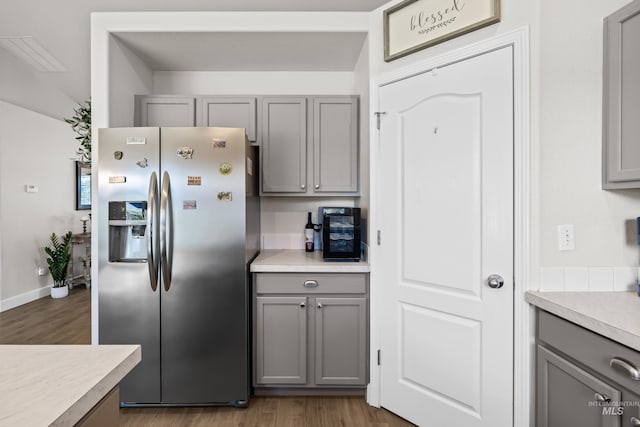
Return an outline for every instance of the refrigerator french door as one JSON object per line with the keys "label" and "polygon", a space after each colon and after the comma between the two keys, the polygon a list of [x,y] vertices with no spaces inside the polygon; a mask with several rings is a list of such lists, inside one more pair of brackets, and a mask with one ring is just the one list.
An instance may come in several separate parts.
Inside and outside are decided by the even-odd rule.
{"label": "refrigerator french door", "polygon": [[121,405],[198,405],[217,404],[246,405],[249,394],[249,278],[247,265],[258,252],[259,205],[255,184],[255,160],[242,129],[218,128],[114,128],[99,130],[98,212],[99,220],[98,326],[100,344],[142,344],[142,361],[120,384]]}

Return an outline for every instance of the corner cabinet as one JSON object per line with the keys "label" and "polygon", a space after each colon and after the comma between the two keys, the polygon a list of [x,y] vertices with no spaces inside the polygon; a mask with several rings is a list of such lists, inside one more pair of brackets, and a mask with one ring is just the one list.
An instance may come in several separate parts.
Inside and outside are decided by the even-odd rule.
{"label": "corner cabinet", "polygon": [[634,378],[634,372],[640,364],[640,353],[620,344],[542,310],[537,310],[537,400],[536,427],[570,426],[603,427],[640,426],[640,381]]}
{"label": "corner cabinet", "polygon": [[262,99],[262,178],[261,195],[298,195],[303,196],[358,195],[359,158],[358,129],[358,96],[319,96],[314,97],[266,97]]}
{"label": "corner cabinet", "polygon": [[637,116],[640,109],[640,0],[636,0],[605,18],[604,23],[603,137],[603,189],[611,189],[640,188],[640,121]]}
{"label": "corner cabinet", "polygon": [[363,390],[367,382],[368,287],[366,274],[350,273],[339,274],[327,273],[256,273],[254,297],[254,386],[258,392],[271,389],[358,389]]}

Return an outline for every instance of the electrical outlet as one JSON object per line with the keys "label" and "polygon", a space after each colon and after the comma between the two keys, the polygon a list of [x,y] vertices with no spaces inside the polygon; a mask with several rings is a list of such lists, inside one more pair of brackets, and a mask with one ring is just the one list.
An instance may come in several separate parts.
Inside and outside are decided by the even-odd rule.
{"label": "electrical outlet", "polygon": [[47,267],[40,266],[37,270],[38,276],[46,276],[48,274]]}
{"label": "electrical outlet", "polygon": [[575,248],[574,231],[574,224],[568,224],[564,225],[558,225],[558,251],[567,251],[576,249]]}

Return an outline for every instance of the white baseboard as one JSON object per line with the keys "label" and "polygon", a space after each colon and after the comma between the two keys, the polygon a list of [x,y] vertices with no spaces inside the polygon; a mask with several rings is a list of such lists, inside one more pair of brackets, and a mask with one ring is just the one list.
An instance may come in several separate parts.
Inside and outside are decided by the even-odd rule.
{"label": "white baseboard", "polygon": [[50,295],[50,286],[47,286],[37,289],[12,297],[0,301],[0,312],[6,311],[19,306],[36,300]]}

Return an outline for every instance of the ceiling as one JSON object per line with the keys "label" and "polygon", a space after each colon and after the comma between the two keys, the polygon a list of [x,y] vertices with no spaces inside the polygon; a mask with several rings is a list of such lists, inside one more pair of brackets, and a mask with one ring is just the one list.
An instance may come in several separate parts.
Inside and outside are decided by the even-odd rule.
{"label": "ceiling", "polygon": [[[22,61],[1,60],[8,54],[0,47],[0,74],[8,64],[24,66],[24,72],[33,73],[39,84],[52,86],[75,102],[88,99],[90,94],[90,13],[101,11],[338,11],[372,11],[389,0],[130,0],[66,0],[62,2],[47,0],[1,0],[0,5],[0,37],[13,36],[32,36],[65,67],[66,71],[56,72],[39,72]],[[244,33],[234,34],[226,33],[202,34],[118,33],[118,37],[155,70],[188,70],[195,71],[218,70],[273,71],[281,69],[303,71],[352,70],[366,35],[341,33],[328,35],[320,33],[299,33],[293,38],[280,33]],[[4,99],[0,82],[0,99]]]}

